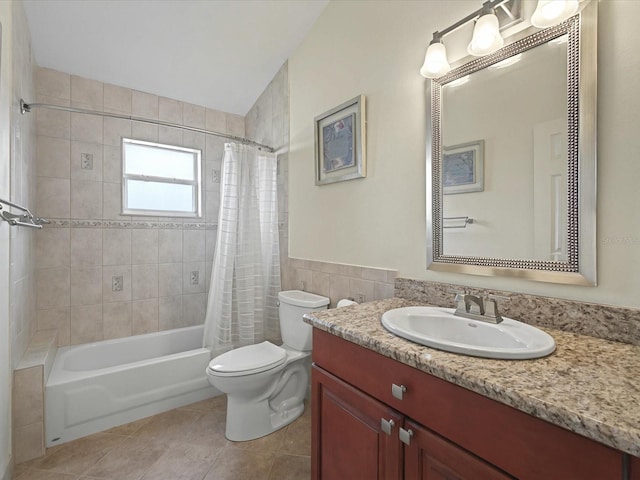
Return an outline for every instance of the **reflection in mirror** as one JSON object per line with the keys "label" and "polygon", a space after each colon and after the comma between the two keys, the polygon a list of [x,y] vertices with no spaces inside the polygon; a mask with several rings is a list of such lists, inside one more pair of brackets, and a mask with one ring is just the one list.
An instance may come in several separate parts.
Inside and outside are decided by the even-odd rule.
{"label": "reflection in mirror", "polygon": [[[442,210],[444,218],[467,216],[474,220],[470,228],[443,228],[443,254],[449,255],[566,261],[567,171],[567,104],[566,85],[567,63],[567,34],[558,39],[541,45],[466,76],[463,84],[452,82],[442,86],[442,163],[443,199]],[[474,187],[475,176],[484,178],[482,184]]]}
{"label": "reflection in mirror", "polygon": [[431,112],[427,164],[427,201],[428,269],[484,275],[509,275],[533,280],[588,285],[595,285],[595,76],[597,2],[586,2],[582,12],[559,25],[532,34],[514,42],[491,55],[470,61],[431,83]]}

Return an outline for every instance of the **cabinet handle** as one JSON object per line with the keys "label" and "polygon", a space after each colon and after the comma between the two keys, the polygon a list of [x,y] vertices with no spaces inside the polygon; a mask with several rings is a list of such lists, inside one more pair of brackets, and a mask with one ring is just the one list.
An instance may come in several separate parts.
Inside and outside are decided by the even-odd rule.
{"label": "cabinet handle", "polygon": [[396,399],[402,400],[404,394],[407,390],[405,386],[404,385],[400,385],[392,384],[392,393],[393,397],[398,398]]}
{"label": "cabinet handle", "polygon": [[400,427],[399,432],[399,437],[400,441],[407,445],[410,445],[411,441],[411,437],[413,436],[413,433],[411,429],[406,430]]}
{"label": "cabinet handle", "polygon": [[395,423],[393,419],[388,420],[388,421],[383,418],[381,418],[381,430],[388,435],[391,435],[393,427],[394,427]]}

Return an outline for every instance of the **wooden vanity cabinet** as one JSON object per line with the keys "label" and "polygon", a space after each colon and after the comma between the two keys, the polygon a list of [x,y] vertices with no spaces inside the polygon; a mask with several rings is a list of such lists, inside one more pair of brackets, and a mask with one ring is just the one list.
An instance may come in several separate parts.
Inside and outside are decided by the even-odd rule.
{"label": "wooden vanity cabinet", "polygon": [[[312,387],[312,476],[313,480],[372,479],[502,479],[513,478],[537,480],[606,480],[623,479],[623,454],[613,449],[381,355],[318,329],[314,328]],[[399,437],[400,429],[412,432],[408,446],[401,442]],[[390,436],[382,429],[390,419],[394,421]]]}
{"label": "wooden vanity cabinet", "polygon": [[640,458],[636,457],[630,456],[630,474],[629,479],[632,480],[640,480]]}

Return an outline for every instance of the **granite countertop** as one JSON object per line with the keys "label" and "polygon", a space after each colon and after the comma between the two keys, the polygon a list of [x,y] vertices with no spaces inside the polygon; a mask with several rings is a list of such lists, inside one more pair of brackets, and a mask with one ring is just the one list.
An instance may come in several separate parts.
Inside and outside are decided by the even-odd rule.
{"label": "granite countertop", "polygon": [[503,360],[485,359],[449,353],[420,345],[395,336],[382,327],[380,320],[383,313],[391,309],[416,305],[420,303],[397,298],[306,314],[305,321],[315,327],[405,364],[473,391],[529,414],[640,458],[640,347],[547,328],[540,328],[553,336],[557,346],[556,351],[548,357],[532,360]]}

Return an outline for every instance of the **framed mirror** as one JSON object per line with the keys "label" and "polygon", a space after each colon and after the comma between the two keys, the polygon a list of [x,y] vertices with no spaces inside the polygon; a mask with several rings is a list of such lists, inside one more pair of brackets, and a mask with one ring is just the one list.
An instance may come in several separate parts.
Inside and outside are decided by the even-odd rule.
{"label": "framed mirror", "polygon": [[596,36],[597,2],[588,2],[579,13],[559,25],[534,33],[529,29],[513,42],[490,55],[472,60],[431,81],[427,152],[427,269],[481,275],[504,275],[545,282],[586,285],[596,285]]}

